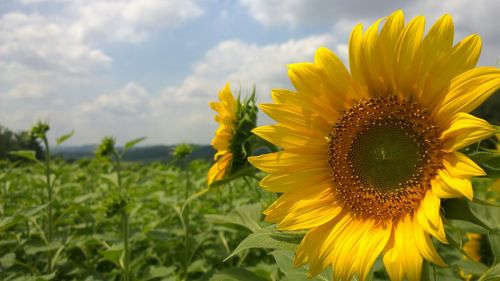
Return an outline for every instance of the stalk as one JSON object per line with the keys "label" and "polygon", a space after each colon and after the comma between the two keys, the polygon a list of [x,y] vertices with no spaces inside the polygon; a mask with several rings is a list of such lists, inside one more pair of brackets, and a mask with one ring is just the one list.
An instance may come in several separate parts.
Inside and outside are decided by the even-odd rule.
{"label": "stalk", "polygon": [[[185,245],[184,250],[185,248],[184,254],[185,258],[184,265],[184,279],[187,280],[188,275],[188,271],[190,252],[190,223],[189,212],[190,214],[189,204],[187,204],[186,203],[184,212],[185,230]],[[185,157],[183,160],[184,164],[185,186],[185,203],[188,200],[190,191],[189,170],[189,166]]]}
{"label": "stalk", "polygon": [[[122,280],[126,281],[130,281],[130,270],[129,266],[130,262],[129,243],[129,219],[127,211],[125,207],[121,212],[123,242],[124,252],[124,262],[123,266],[124,266],[122,274]],[[118,184],[119,194],[128,197],[128,190],[123,187],[121,169],[121,164],[120,157],[114,149],[114,155],[116,167],[116,171],[118,180]]]}
{"label": "stalk", "polygon": [[234,206],[233,205],[233,186],[232,182],[230,182],[228,183],[229,187],[229,197],[228,195],[229,199],[230,211],[232,210]]}
{"label": "stalk", "polygon": [[[53,187],[50,178],[51,171],[50,152],[48,141],[46,135],[42,138],[45,148],[45,169],[46,183],[48,203],[47,210],[47,228],[46,233],[48,244],[50,245],[53,239],[54,228],[53,221]],[[52,262],[53,255],[53,251],[48,251],[48,274],[51,274],[53,271],[53,260]]]}

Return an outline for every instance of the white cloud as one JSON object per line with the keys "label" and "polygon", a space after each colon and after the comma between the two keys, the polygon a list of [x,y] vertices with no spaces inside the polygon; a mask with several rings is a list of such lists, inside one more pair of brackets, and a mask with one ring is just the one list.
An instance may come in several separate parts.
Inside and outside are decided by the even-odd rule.
{"label": "white cloud", "polygon": [[407,19],[417,15],[426,15],[428,27],[442,14],[449,13],[454,19],[456,34],[455,38],[460,39],[470,34],[477,33],[483,38],[483,54],[480,63],[485,64],[494,64],[500,57],[500,36],[496,19],[500,8],[500,1],[494,0],[484,0],[470,1],[466,0],[446,1],[435,1],[431,0],[398,2],[390,1],[374,1],[352,0],[348,3],[340,0],[298,0],[284,1],[252,0],[240,0],[241,5],[248,9],[249,15],[261,24],[268,27],[277,27],[288,26],[292,28],[306,25],[313,26],[332,26],[333,33],[347,42],[348,34],[353,26],[359,22],[365,23],[365,28],[376,19],[389,14],[398,9],[403,9]]}
{"label": "white cloud", "polygon": [[200,16],[203,12],[201,7],[191,0],[106,0],[102,1],[84,0],[75,1],[69,8],[71,15],[77,19],[70,29],[81,38],[90,38],[104,40],[116,40],[136,43],[144,41],[152,31],[164,28],[169,28],[177,26],[187,21]]}
{"label": "white cloud", "polygon": [[258,45],[237,40],[225,40],[206,52],[205,56],[193,65],[192,71],[179,85],[168,87],[156,94],[151,94],[141,85],[135,82],[130,82],[116,90],[96,97],[95,99],[65,111],[68,115],[63,121],[55,120],[54,128],[70,123],[73,128],[78,128],[72,143],[94,143],[103,136],[111,134],[117,137],[118,141],[122,142],[141,136],[148,136],[147,143],[177,143],[181,142],[208,143],[211,138],[217,125],[213,120],[214,113],[207,104],[216,99],[218,92],[228,80],[235,95],[241,87],[243,94],[249,94],[256,83],[259,102],[270,102],[270,90],[276,87],[291,87],[288,81],[286,64],[301,61],[310,61],[317,47],[322,45],[329,46],[333,44],[332,36],[321,35],[286,41],[278,44]]}
{"label": "white cloud", "polygon": [[240,40],[231,40],[223,41],[207,52],[203,59],[194,65],[192,74],[187,77],[179,87],[166,88],[163,94],[170,100],[181,101],[201,101],[205,102],[212,98],[218,89],[222,87],[226,81],[231,81],[234,89],[238,89],[239,85],[249,90],[255,83],[261,90],[261,97],[269,97],[269,91],[272,87],[288,85],[286,65],[293,62],[310,61],[316,49],[320,46],[333,46],[333,38],[329,35],[319,35],[298,39],[292,39],[283,43],[259,46],[255,44],[244,42]]}
{"label": "white cloud", "polygon": [[[22,0],[7,4],[8,9],[0,11],[0,122],[14,129],[27,128],[32,123],[41,118],[51,121],[56,134],[78,127],[77,113],[83,112],[78,104],[83,101],[92,99],[99,87],[107,79],[106,89],[110,87],[109,67],[113,61],[111,55],[102,50],[104,43],[135,43],[143,42],[150,34],[161,29],[172,28],[201,15],[204,11],[193,0],[108,0],[104,1],[82,0]],[[114,103],[110,97],[104,96],[98,97],[94,106],[102,106],[102,110],[111,109],[117,112],[140,110],[134,103],[147,100],[142,92],[131,84],[122,91],[120,104]],[[95,142],[96,134],[87,136],[83,141]],[[99,120],[94,111],[94,121]],[[112,116],[110,112],[107,117]]]}
{"label": "white cloud", "polygon": [[354,19],[378,16],[386,12],[388,2],[359,0],[350,0],[349,3],[339,0],[292,0],[288,1],[270,0],[240,0],[240,3],[249,10],[249,14],[262,24],[266,26],[285,25],[297,26],[302,25],[312,25],[316,24],[327,25],[332,25],[340,20],[348,18]]}
{"label": "white cloud", "polygon": [[292,39],[283,43],[263,45],[262,46],[237,40],[223,41],[210,50],[206,54],[199,62],[194,65],[192,73],[184,79],[178,87],[168,87],[158,95],[152,107],[152,123],[157,123],[154,127],[159,129],[150,134],[152,141],[172,143],[187,141],[206,143],[211,139],[216,125],[212,118],[214,114],[209,108],[208,103],[216,99],[218,91],[223,87],[226,82],[230,82],[233,93],[237,94],[240,89],[243,95],[251,93],[253,85],[257,86],[258,102],[269,102],[271,89],[279,87],[290,87],[288,80],[286,64],[303,61],[311,61],[318,46],[332,46],[335,40],[329,35],[320,35],[297,39]]}
{"label": "white cloud", "polygon": [[0,17],[0,53],[3,55],[0,60],[27,66],[31,69],[36,70],[54,70],[65,73],[81,73],[86,72],[91,68],[95,66],[106,65],[112,60],[101,51],[86,44],[74,36],[66,26],[64,21],[55,20],[36,14],[29,15],[16,12],[11,12]]}
{"label": "white cloud", "polygon": [[[33,12],[23,11],[9,11],[0,15],[0,92],[8,92],[10,97],[40,97],[57,92],[61,83],[68,81],[92,76],[103,70],[112,63],[112,58],[98,47],[104,38],[109,41],[117,40],[136,43],[144,40],[151,31],[172,27],[199,16],[204,11],[192,1],[174,0],[122,0],[110,1],[76,0],[72,1],[54,0],[25,0],[21,2],[28,7],[37,5]],[[42,13],[37,9],[56,1],[58,14]],[[35,93],[38,87],[39,92]]]}
{"label": "white cloud", "polygon": [[83,103],[78,109],[84,114],[93,114],[98,113],[111,114],[119,116],[122,115],[134,115],[140,117],[147,113],[151,102],[151,97],[144,87],[134,82],[130,82],[121,88],[108,94],[98,96],[94,101]]}

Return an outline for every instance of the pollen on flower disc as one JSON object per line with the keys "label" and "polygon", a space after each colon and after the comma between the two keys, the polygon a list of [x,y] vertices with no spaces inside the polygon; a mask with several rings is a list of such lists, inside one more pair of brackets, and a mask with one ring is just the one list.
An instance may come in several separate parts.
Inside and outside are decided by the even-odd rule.
{"label": "pollen on flower disc", "polygon": [[330,133],[329,148],[329,164],[336,191],[342,204],[357,216],[365,218],[374,218],[380,221],[397,220],[407,214],[411,214],[416,211],[426,192],[430,187],[430,182],[442,165],[440,148],[439,135],[435,126],[431,123],[428,115],[416,102],[408,100],[402,100],[394,96],[364,100],[356,104],[346,111],[333,127]]}

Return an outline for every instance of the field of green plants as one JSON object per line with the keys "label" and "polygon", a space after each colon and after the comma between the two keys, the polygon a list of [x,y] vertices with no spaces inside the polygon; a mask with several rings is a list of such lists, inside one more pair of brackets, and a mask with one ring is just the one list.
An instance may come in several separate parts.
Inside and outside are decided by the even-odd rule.
{"label": "field of green plants", "polygon": [[[187,161],[188,148],[181,146],[173,162],[144,164],[121,162],[123,154],[140,140],[129,142],[121,149],[115,149],[111,139],[105,139],[99,148],[96,157],[71,163],[50,156],[47,139],[42,136],[46,157],[39,161],[31,151],[20,151],[15,154],[26,161],[0,162],[0,280],[238,280],[332,280],[331,272],[327,271],[311,279],[307,278],[307,268],[293,268],[294,250],[304,234],[300,232],[290,233],[278,232],[273,225],[263,222],[262,210],[276,199],[278,195],[261,190],[258,186],[259,174],[243,177],[211,189],[207,189],[207,172],[211,163],[202,160]],[[467,242],[466,232],[488,233],[490,226],[500,226],[499,208],[491,208],[486,202],[498,194],[490,190],[495,180],[485,178],[475,180],[475,195],[482,200],[464,206],[461,200],[450,200],[443,204],[445,210],[451,210],[466,217],[451,218],[446,224],[450,245],[438,245],[438,251],[448,264],[449,268],[440,268],[426,263],[423,272],[424,280],[474,280],[482,275],[483,281],[498,274],[498,267],[488,267],[498,262],[500,247],[497,235],[483,236],[481,252],[483,259],[480,263],[467,258],[462,246]],[[382,262],[378,259],[369,278],[373,280],[388,280]],[[468,223],[475,218],[481,216],[481,222]],[[68,135],[57,140],[62,143]],[[484,224],[483,229],[476,224]]]}

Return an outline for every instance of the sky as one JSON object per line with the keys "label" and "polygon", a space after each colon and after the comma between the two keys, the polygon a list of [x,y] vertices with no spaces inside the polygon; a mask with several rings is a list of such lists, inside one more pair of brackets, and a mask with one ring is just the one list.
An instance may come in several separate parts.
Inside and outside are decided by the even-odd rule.
{"label": "sky", "polygon": [[[388,15],[399,8],[404,11],[406,21],[417,15],[425,15],[427,30],[443,13],[449,13],[455,22],[455,43],[473,33],[480,34],[483,44],[480,65],[499,65],[500,33],[497,20],[500,2],[496,0],[413,1],[329,0],[234,0],[0,0],[0,123],[14,130],[27,130],[38,120],[50,122],[50,139],[71,131],[76,132],[66,145],[98,144],[104,136],[115,136],[119,144],[143,136],[148,137],[144,144],[209,143],[217,126],[213,119],[214,113],[207,104],[217,98],[217,93],[228,81],[234,93],[249,94],[255,85],[259,103],[271,102],[270,93],[273,88],[292,88],[287,76],[287,64],[312,60],[316,48],[323,46],[335,52],[346,62],[349,33],[355,24],[360,23],[366,28],[377,19]],[[272,123],[269,118],[259,114],[259,124]]]}

